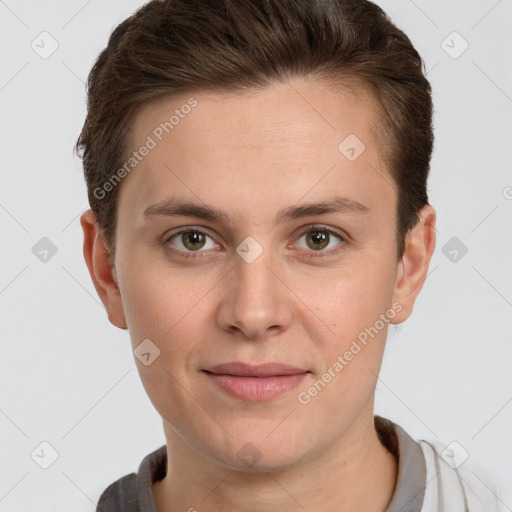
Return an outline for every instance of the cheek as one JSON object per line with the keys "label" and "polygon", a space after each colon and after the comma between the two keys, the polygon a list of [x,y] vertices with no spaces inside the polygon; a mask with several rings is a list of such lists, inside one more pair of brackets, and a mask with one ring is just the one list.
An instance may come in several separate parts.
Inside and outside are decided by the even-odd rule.
{"label": "cheek", "polygon": [[[345,420],[367,406],[374,392],[384,351],[389,321],[396,314],[391,305],[392,295],[391,277],[378,272],[367,272],[339,279],[336,285],[331,283],[329,293],[319,294],[311,298],[315,302],[314,313],[319,318],[310,317],[311,330],[307,333],[316,346],[318,372],[301,390],[302,394],[298,396],[299,403],[308,405],[310,415],[317,418],[320,423],[341,408],[347,416]],[[329,326],[328,332],[324,326]]]}
{"label": "cheek", "polygon": [[297,276],[294,283],[290,286],[303,303],[300,307],[305,314],[309,314],[311,318],[308,322],[318,325],[327,335],[323,340],[333,345],[333,349],[340,349],[360,332],[376,322],[391,306],[394,287],[394,274],[390,265],[375,261],[365,264],[361,262],[355,265],[348,265],[336,272],[328,272],[318,273],[308,278]]}
{"label": "cheek", "polygon": [[[189,379],[191,355],[197,355],[200,350],[200,341],[202,333],[198,327],[204,325],[205,306],[208,302],[200,299],[211,289],[211,285],[198,279],[179,278],[169,275],[169,269],[156,268],[133,272],[127,272],[129,279],[124,279],[123,299],[135,360],[142,383],[152,403],[162,416],[168,417],[172,409],[176,415],[184,414],[186,408],[183,399],[182,386],[191,390]],[[147,365],[137,357],[137,353],[142,351],[142,341],[150,339],[149,352],[155,351],[156,357]]]}
{"label": "cheek", "polygon": [[[357,410],[366,404],[374,391],[383,355],[389,321],[393,317],[395,312],[392,308],[393,286],[393,274],[385,263],[377,262],[365,264],[361,262],[338,274],[336,279],[314,280],[324,292],[309,296],[315,316],[310,316],[310,330],[308,334],[315,344],[319,372],[303,391],[302,399],[306,401],[311,400],[312,409],[319,417],[327,410],[343,405],[347,410]],[[305,294],[308,288],[304,287],[298,295]]]}
{"label": "cheek", "polygon": [[164,342],[173,337],[174,333],[182,329],[193,321],[194,317],[201,313],[204,306],[201,299],[207,295],[215,283],[202,276],[196,276],[160,265],[135,265],[131,268],[127,267],[124,277],[122,290],[123,304],[130,332],[134,338],[147,337]]}

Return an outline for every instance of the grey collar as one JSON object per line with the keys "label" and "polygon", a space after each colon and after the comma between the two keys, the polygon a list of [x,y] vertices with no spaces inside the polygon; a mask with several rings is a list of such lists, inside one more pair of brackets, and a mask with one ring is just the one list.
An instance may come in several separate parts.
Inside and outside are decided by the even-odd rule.
{"label": "grey collar", "polygon": [[374,417],[376,429],[382,444],[398,459],[398,469],[397,482],[393,496],[385,512],[420,512],[423,505],[426,483],[426,464],[422,449],[400,426],[385,418],[375,415]]}

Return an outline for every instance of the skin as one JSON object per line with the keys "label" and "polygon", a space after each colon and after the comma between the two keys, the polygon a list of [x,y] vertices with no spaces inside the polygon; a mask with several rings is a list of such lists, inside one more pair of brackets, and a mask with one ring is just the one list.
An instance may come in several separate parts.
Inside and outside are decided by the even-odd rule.
{"label": "skin", "polygon": [[[386,340],[388,324],[307,404],[299,403],[298,394],[309,389],[345,353],[359,333],[376,322],[395,303],[402,308],[388,323],[399,324],[408,318],[425,279],[435,244],[435,209],[425,205],[418,223],[408,234],[405,254],[397,259],[395,235],[397,192],[378,145],[375,104],[369,96],[345,92],[323,83],[297,79],[248,94],[198,92],[144,106],[133,121],[132,147],[139,148],[155,127],[193,96],[199,103],[121,182],[113,269],[91,210],[80,216],[84,234],[84,254],[93,282],[114,326],[129,330],[133,350],[147,337],[160,349],[160,354],[148,367],[135,358],[143,386],[162,419],[167,443],[168,469],[165,479],[152,485],[158,511],[199,510],[287,511],[291,510],[384,512],[396,486],[397,460],[378,440],[373,418],[374,395]],[[266,402],[247,402],[227,395],[200,370],[232,360],[255,364],[278,361],[310,371],[298,387]],[[214,206],[228,214],[229,224],[188,216],[143,218],[144,208],[171,197]],[[283,208],[329,200],[335,193],[368,206],[368,213],[331,213],[274,223],[275,214]],[[367,146],[357,160],[349,161],[337,147],[352,132]],[[235,249],[249,235],[264,249],[256,260],[248,264]],[[194,238],[188,252],[181,236],[169,237],[188,225],[207,235],[204,247]],[[320,249],[308,236],[314,223],[336,231]],[[250,467],[236,455],[249,442],[262,457]]]}

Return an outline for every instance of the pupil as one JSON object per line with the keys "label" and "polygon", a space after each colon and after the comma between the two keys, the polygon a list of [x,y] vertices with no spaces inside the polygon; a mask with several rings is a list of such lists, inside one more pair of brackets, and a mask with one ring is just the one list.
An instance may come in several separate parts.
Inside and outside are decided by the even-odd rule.
{"label": "pupil", "polygon": [[[202,247],[202,245],[204,245],[203,235],[197,232],[188,232],[183,235],[184,243],[185,246],[190,249],[196,249]],[[197,244],[201,244],[200,247],[197,247]],[[202,244],[200,243],[203,242]]]}
{"label": "pupil", "polygon": [[322,246],[318,248],[324,248],[327,244],[325,243],[328,238],[328,235],[324,232],[318,231],[314,231],[311,237],[312,243],[316,245],[320,245]]}

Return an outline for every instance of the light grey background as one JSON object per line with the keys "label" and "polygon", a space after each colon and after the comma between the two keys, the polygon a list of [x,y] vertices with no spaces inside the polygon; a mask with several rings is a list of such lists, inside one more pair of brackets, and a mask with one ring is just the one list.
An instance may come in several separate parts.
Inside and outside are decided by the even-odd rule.
{"label": "light grey background", "polygon": [[[0,206],[1,237],[0,296],[2,336],[0,360],[0,511],[94,511],[99,495],[108,484],[137,468],[143,456],[165,443],[161,421],[140,383],[127,333],[111,325],[93,286],[83,258],[79,216],[88,206],[81,162],[71,152],[85,117],[85,78],[113,28],[144,2],[132,0],[0,1],[1,64],[0,87],[1,128],[1,173]],[[511,35],[512,0],[381,0],[377,2],[409,36],[424,59],[434,91],[436,144],[429,187],[431,202],[438,212],[437,245],[430,272],[411,318],[390,335],[377,391],[376,412],[402,425],[414,438],[459,443],[482,478],[486,477],[500,486],[499,498],[512,508],[512,228],[512,179],[510,150],[512,107]],[[43,236],[49,238],[58,250],[45,264],[32,251]],[[47,52],[53,41],[42,33],[46,30],[59,45],[53,54],[43,59],[30,45]],[[468,248],[465,255],[455,246],[444,247],[454,236]],[[40,443],[48,442],[59,456],[47,470],[38,464],[51,462],[51,449]]]}

